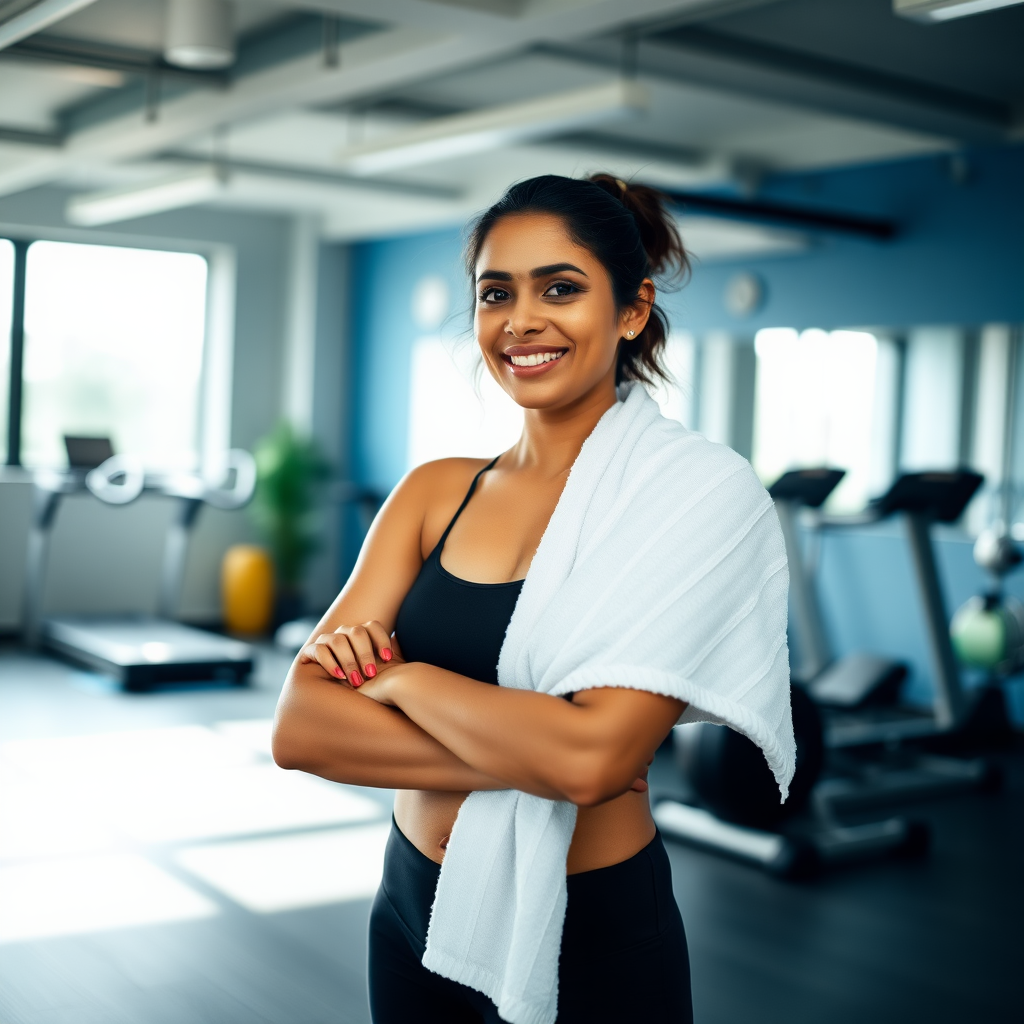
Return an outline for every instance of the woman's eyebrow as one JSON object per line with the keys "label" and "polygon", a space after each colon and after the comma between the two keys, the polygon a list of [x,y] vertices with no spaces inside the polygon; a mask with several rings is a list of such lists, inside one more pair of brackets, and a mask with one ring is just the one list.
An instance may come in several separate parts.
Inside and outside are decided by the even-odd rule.
{"label": "woman's eyebrow", "polygon": [[[578,273],[585,277],[589,276],[582,269],[568,262],[536,267],[530,273],[531,278],[536,279],[548,276],[559,272],[570,271]],[[483,279],[505,281],[513,281],[513,274],[508,272],[488,269],[480,273],[477,277],[478,284]]]}
{"label": "woman's eyebrow", "polygon": [[552,274],[566,271],[570,271],[578,273],[585,277],[588,276],[582,269],[570,263],[564,262],[535,268],[530,273],[531,278],[535,279],[547,276]]}

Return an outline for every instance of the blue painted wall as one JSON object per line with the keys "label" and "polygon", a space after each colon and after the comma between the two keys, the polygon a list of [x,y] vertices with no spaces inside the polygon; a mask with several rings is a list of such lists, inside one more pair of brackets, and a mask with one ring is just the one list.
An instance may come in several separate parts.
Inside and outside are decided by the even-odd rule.
{"label": "blue painted wall", "polygon": [[[966,181],[955,181],[948,156],[932,157],[817,173],[779,175],[766,180],[759,198],[806,207],[891,219],[899,226],[899,235],[890,243],[822,236],[805,252],[746,261],[697,266],[690,287],[665,299],[675,324],[700,332],[719,328],[744,333],[775,326],[836,328],[858,326],[896,326],[1024,321],[1024,146],[974,150],[966,159]],[[766,302],[757,314],[743,321],[727,314],[722,297],[727,281],[738,270],[755,272],[765,284]]]}
{"label": "blue painted wall", "polygon": [[440,276],[448,281],[453,307],[452,324],[469,311],[470,292],[460,265],[461,237],[459,232],[453,230],[362,244],[354,247],[352,272],[353,316],[353,421],[351,429],[354,480],[387,494],[406,471],[410,364],[412,344],[423,332],[417,328],[412,315],[412,292],[417,282],[425,276]]}
{"label": "blue painted wall", "polygon": [[[674,325],[701,333],[719,328],[748,336],[761,327],[906,326],[931,323],[1024,322],[1024,146],[978,149],[968,154],[966,179],[952,174],[948,157],[931,157],[809,174],[779,175],[764,181],[762,198],[893,219],[901,226],[899,236],[888,244],[822,236],[806,252],[734,263],[699,264],[687,289],[662,297]],[[411,295],[417,281],[429,274],[447,278],[454,298],[453,329],[462,328],[470,294],[460,263],[461,233],[454,230],[361,244],[354,249],[354,331],[353,469],[357,480],[386,493],[405,470],[410,351],[418,333],[411,313]],[[907,551],[898,528],[891,524],[830,538],[822,548],[821,585],[829,631],[838,654],[867,649],[908,660],[912,666],[911,695],[927,701],[931,676]],[[970,542],[954,531],[945,531],[938,547],[949,611],[985,586],[985,579],[972,562]],[[721,299],[727,280],[739,270],[757,272],[766,286],[766,301],[756,316],[740,321],[728,314]],[[1010,588],[1024,598],[1023,572]],[[1018,717],[1024,722],[1024,695],[1017,691]]]}

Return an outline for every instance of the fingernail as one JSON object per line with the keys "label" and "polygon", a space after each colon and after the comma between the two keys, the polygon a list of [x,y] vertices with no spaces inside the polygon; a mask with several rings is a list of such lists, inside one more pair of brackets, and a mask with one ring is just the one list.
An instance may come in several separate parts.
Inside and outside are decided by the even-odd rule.
{"label": "fingernail", "polygon": [[336,668],[332,670],[334,675],[338,678],[343,679],[345,678],[345,674],[341,669],[336,667]]}
{"label": "fingernail", "polygon": [[373,678],[377,674],[377,670],[373,664],[366,664],[364,667],[367,678]]}
{"label": "fingernail", "polygon": [[354,688],[357,688],[363,684],[363,680],[358,671],[353,671],[349,677],[349,681]]}
{"label": "fingernail", "polygon": [[381,658],[386,662],[391,660],[393,656],[393,651],[389,648],[386,647],[381,650]]}

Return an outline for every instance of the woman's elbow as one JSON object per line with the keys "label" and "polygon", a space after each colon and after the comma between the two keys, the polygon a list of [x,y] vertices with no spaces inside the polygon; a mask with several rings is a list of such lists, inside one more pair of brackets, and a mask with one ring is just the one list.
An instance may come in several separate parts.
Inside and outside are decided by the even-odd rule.
{"label": "woman's elbow", "polygon": [[271,753],[274,761],[280,768],[290,770],[302,770],[305,766],[305,762],[302,756],[302,745],[298,740],[295,730],[287,720],[279,717],[274,724],[271,740]]}
{"label": "woman's elbow", "polygon": [[581,807],[593,807],[607,802],[627,792],[638,774],[607,758],[590,758],[562,780],[561,788],[567,801]]}

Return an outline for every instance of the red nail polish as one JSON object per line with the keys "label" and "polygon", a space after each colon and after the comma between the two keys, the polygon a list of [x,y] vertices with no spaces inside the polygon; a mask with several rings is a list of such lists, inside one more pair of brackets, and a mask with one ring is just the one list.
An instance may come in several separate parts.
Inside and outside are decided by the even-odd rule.
{"label": "red nail polish", "polygon": [[336,668],[332,670],[334,675],[338,678],[343,679],[345,678],[345,674],[341,669],[336,667]]}
{"label": "red nail polish", "polygon": [[367,678],[373,678],[377,673],[375,665],[371,664],[367,664],[363,667],[365,668],[365,673]]}
{"label": "red nail polish", "polygon": [[354,688],[357,688],[363,684],[363,680],[358,671],[353,671],[349,677],[349,681]]}
{"label": "red nail polish", "polygon": [[393,653],[391,649],[386,647],[381,650],[381,658],[386,662],[390,661],[393,657]]}

